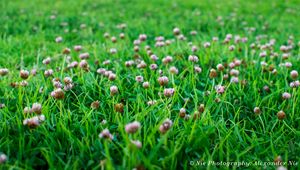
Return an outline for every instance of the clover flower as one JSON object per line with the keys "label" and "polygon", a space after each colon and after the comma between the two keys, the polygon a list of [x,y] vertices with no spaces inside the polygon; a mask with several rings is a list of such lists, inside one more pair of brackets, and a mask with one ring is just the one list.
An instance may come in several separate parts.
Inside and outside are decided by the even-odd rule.
{"label": "clover flower", "polygon": [[138,140],[131,140],[131,143],[139,149],[142,148],[142,143]]}
{"label": "clover flower", "polygon": [[155,100],[151,100],[147,102],[147,105],[150,106],[154,105],[158,102]]}
{"label": "clover flower", "polygon": [[215,69],[211,69],[209,75],[210,78],[214,78],[217,77],[217,71]]}
{"label": "clover flower", "polygon": [[41,125],[41,122],[42,124],[45,120],[45,116],[43,115],[37,115],[39,116],[35,116],[31,118],[28,118],[23,121],[23,125],[28,126],[30,128],[35,128]]}
{"label": "clover flower", "polygon": [[117,42],[117,38],[114,36],[112,36],[111,39],[112,42],[115,43]]}
{"label": "clover flower", "polygon": [[181,108],[179,112],[179,116],[182,118],[184,118],[186,115],[186,109],[185,108]]}
{"label": "clover flower", "polygon": [[166,57],[162,59],[162,62],[165,64],[171,63],[173,61],[173,57],[169,56],[166,56]]}
{"label": "clover flower", "polygon": [[292,70],[290,73],[290,75],[292,79],[296,79],[298,76],[298,72],[296,70]]}
{"label": "clover flower", "polygon": [[137,132],[140,127],[141,127],[140,122],[136,121],[135,121],[131,123],[128,123],[125,127],[125,131],[130,134],[133,134]]}
{"label": "clover flower", "polygon": [[114,81],[116,78],[116,74],[112,73],[110,73],[108,77],[108,78],[110,81]]}
{"label": "clover flower", "polygon": [[291,94],[287,92],[285,92],[282,94],[282,98],[285,99],[290,99],[291,98]]}
{"label": "clover flower", "polygon": [[261,112],[260,108],[259,107],[255,107],[253,111],[255,114],[260,114]]}
{"label": "clover flower", "polygon": [[159,76],[158,81],[161,86],[163,86],[167,85],[169,81],[168,77],[164,76],[160,77]]}
{"label": "clover flower", "polygon": [[156,70],[158,68],[157,64],[152,64],[148,67],[152,70]]}
{"label": "clover flower", "polygon": [[112,96],[118,93],[118,87],[114,85],[110,87],[110,93]]}
{"label": "clover flower", "polygon": [[224,66],[222,64],[218,64],[216,67],[218,71],[223,71],[224,70]]}
{"label": "clover flower", "polygon": [[75,51],[77,52],[82,50],[82,46],[80,45],[75,45],[74,48]]}
{"label": "clover flower", "polygon": [[108,129],[104,129],[99,135],[99,138],[102,138],[112,140],[113,138],[113,136]]}
{"label": "clover flower", "polygon": [[144,81],[143,86],[145,89],[149,88],[150,84],[149,82],[145,82]]}
{"label": "clover flower", "polygon": [[31,112],[33,112],[37,114],[41,114],[42,109],[42,105],[39,103],[33,103],[31,110]]}
{"label": "clover flower", "polygon": [[145,34],[140,34],[139,37],[140,42],[141,41],[145,41],[147,39],[147,35]]}
{"label": "clover flower", "polygon": [[64,40],[63,39],[60,35],[59,37],[56,37],[55,40],[56,43],[60,43]]}
{"label": "clover flower", "polygon": [[45,77],[49,77],[53,75],[53,73],[54,73],[52,69],[49,69],[44,71],[44,75]]}
{"label": "clover flower", "polygon": [[8,74],[9,72],[10,71],[6,68],[1,68],[0,71],[0,76],[4,76]]}
{"label": "clover flower", "polygon": [[140,83],[143,82],[143,76],[140,75],[135,77],[136,82]]}
{"label": "clover flower", "polygon": [[51,92],[51,96],[56,99],[58,100],[62,100],[65,96],[64,91],[60,88],[59,88],[55,89],[55,90]]}
{"label": "clover flower", "polygon": [[168,88],[164,89],[164,95],[165,97],[169,97],[173,96],[175,92],[174,88]]}
{"label": "clover flower", "polygon": [[194,66],[194,69],[195,73],[201,73],[202,71],[201,67],[197,66]]}
{"label": "clover flower", "polygon": [[192,62],[198,62],[199,60],[197,56],[193,55],[189,55],[188,60]]}
{"label": "clover flower", "polygon": [[176,27],[176,28],[173,29],[173,34],[175,35],[179,35],[180,33],[180,29]]}
{"label": "clover flower", "polygon": [[81,53],[79,56],[79,57],[81,60],[86,59],[88,59],[90,57],[89,53]]}
{"label": "clover flower", "polygon": [[48,57],[41,62],[46,65],[47,65],[51,63],[51,59],[52,58]]}
{"label": "clover flower", "polygon": [[0,164],[2,164],[6,162],[7,160],[7,156],[5,154],[1,153],[0,156]]}
{"label": "clover flower", "polygon": [[225,91],[225,86],[220,85],[216,85],[218,86],[215,86],[215,91],[216,89],[217,94],[223,94]]}
{"label": "clover flower", "polygon": [[286,116],[285,111],[284,113],[281,109],[277,114],[277,116],[279,120],[283,120]]}
{"label": "clover flower", "polygon": [[20,73],[20,77],[23,79],[27,79],[29,76],[29,71],[25,70],[21,70]]}
{"label": "clover flower", "polygon": [[100,102],[97,100],[92,102],[90,107],[93,109],[98,109],[100,105]]}
{"label": "clover flower", "polygon": [[212,45],[208,42],[206,42],[203,44],[204,48],[208,48]]}
{"label": "clover flower", "polygon": [[169,70],[171,74],[178,74],[178,70],[175,66],[172,66],[172,68],[171,66]]}
{"label": "clover flower", "polygon": [[163,134],[164,134],[168,131],[170,131],[168,130],[172,127],[173,123],[170,119],[166,119],[162,124],[161,126],[160,124],[159,131]]}

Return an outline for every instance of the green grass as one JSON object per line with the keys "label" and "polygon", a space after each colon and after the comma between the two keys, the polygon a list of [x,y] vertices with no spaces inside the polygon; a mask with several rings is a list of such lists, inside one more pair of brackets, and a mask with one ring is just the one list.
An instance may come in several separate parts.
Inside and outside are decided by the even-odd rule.
{"label": "green grass", "polygon": [[[6,105],[0,111],[0,153],[7,154],[8,160],[0,165],[0,169],[131,169],[135,168],[156,169],[264,169],[264,165],[254,165],[255,161],[273,162],[275,157],[281,155],[283,162],[294,161],[299,163],[300,142],[300,88],[290,88],[290,70],[300,71],[300,49],[298,44],[300,35],[300,8],[298,0],[232,1],[203,0],[175,1],[138,1],[112,0],[88,1],[17,1],[0,1],[0,68],[9,68],[9,74],[0,78],[0,102]],[[241,66],[234,68],[240,71],[239,77],[240,83],[235,84],[223,79],[223,75],[231,70],[227,68],[214,79],[209,78],[209,71],[220,63],[231,63],[235,58],[242,61]],[[174,96],[167,98],[163,96],[163,88],[158,83],[159,71],[150,71],[149,66],[152,62],[145,49],[145,45],[150,45],[151,51],[159,57],[158,66],[169,79],[168,88],[175,88]],[[42,104],[42,112],[46,117],[45,122],[35,129],[31,129],[23,125],[23,120],[35,114],[25,115],[22,109],[37,102]],[[75,87],[70,91],[66,91],[64,100],[55,100],[50,94],[54,89],[51,81],[55,77],[62,79],[67,76],[72,77]],[[62,54],[62,50],[67,47],[71,49],[71,61],[80,61],[79,54],[85,52],[90,54],[88,61],[90,68],[89,72],[76,68],[64,71],[67,66],[66,55]],[[27,87],[12,88],[10,83],[23,81],[18,74],[21,69],[30,70],[35,67],[38,71],[36,76],[29,75]],[[267,44],[272,39],[276,40],[272,50],[266,50],[268,54],[266,58],[259,58],[260,48],[251,49],[250,44]],[[125,67],[125,61],[134,60],[137,53],[147,63],[147,67],[143,69]],[[208,161],[223,162],[241,161],[253,163],[248,167],[208,165]],[[294,47],[290,52],[290,57],[286,60],[282,59],[281,45],[287,45],[289,36],[293,36]],[[222,43],[227,34],[238,35],[248,38],[248,42],[235,44],[233,40],[228,44]],[[141,122],[141,127],[136,134],[127,134],[124,127],[135,120]],[[95,71],[99,68],[105,68],[113,71],[117,76],[116,80],[110,81]],[[175,39],[169,46],[155,48],[155,38],[159,36],[163,36],[167,39]],[[159,127],[167,117],[174,121],[171,129],[165,134],[159,133]],[[133,52],[133,42],[141,34],[147,34],[147,40],[140,44],[140,52]],[[105,128],[109,129],[114,137],[112,141],[98,138],[99,133]],[[187,41],[180,41],[172,34],[175,27],[179,28],[186,37]],[[145,89],[134,78],[141,74],[150,84],[149,89]],[[198,119],[192,119],[200,104],[205,104],[205,110]],[[185,120],[179,116],[179,108],[186,108],[191,119]],[[219,83],[226,87],[225,93],[221,95],[216,93],[215,88]],[[102,35],[106,32],[117,37],[117,43],[113,43]],[[114,108],[117,103],[124,103],[124,113],[117,113]],[[120,92],[114,96],[109,95],[111,85],[116,85]],[[141,141],[143,146],[140,150],[131,144],[130,139]],[[199,63],[193,63],[187,60],[191,53],[199,57]],[[173,57],[173,63],[164,65],[161,60],[168,55]],[[44,71],[51,68],[55,71],[53,77],[44,77]],[[169,74],[170,66],[176,66],[180,72],[176,75]],[[285,120],[279,120],[276,115],[282,109],[286,114]],[[91,109],[90,104],[98,99],[100,103],[99,109]],[[283,100],[281,96],[283,92],[288,92],[292,95],[291,99]],[[52,63],[44,66],[42,60],[51,55]],[[73,45],[82,45],[83,49],[80,53],[73,51]],[[279,63],[292,62],[292,68],[280,67]],[[252,109],[257,106],[263,111],[260,115],[255,115]],[[203,69],[200,74],[194,73],[194,65],[198,65]],[[188,42],[191,42],[200,49],[193,53]],[[269,70],[269,66],[274,66],[278,73],[274,75]],[[128,28],[121,30],[116,27],[125,22]],[[54,42],[57,36],[63,36],[63,43]],[[152,106],[147,105],[148,100],[157,100],[156,104]],[[284,165],[290,169],[297,169],[300,165]],[[110,48],[115,48],[119,51],[113,55],[109,53]],[[211,42],[211,48],[203,48],[204,42]],[[271,88],[269,93],[262,89],[266,84]],[[280,55],[274,58],[269,57],[272,51]],[[260,65],[263,60],[269,65],[265,69]],[[227,49],[232,44],[237,48],[231,52]],[[107,59],[112,63],[106,66],[101,63]],[[195,30],[199,33],[195,36],[190,35],[191,30]],[[276,169],[275,165],[267,165],[266,169]],[[212,37],[219,37],[219,42],[212,42]],[[118,37],[122,31],[125,35],[125,40]],[[256,28],[252,33],[246,30],[251,27]],[[216,19],[222,17],[223,26]],[[80,24],[86,24],[85,30],[80,28]],[[50,19],[50,15],[57,15],[55,20]],[[67,22],[68,26],[62,27],[61,22]],[[259,35],[266,35],[260,40],[256,40]],[[246,80],[248,84],[242,85],[241,80]],[[196,165],[204,161],[206,165]],[[101,124],[104,119],[108,124]],[[99,59],[99,65],[94,63]],[[216,97],[221,102],[215,102]],[[39,93],[41,86],[43,91]],[[212,93],[205,95],[207,91]]]}

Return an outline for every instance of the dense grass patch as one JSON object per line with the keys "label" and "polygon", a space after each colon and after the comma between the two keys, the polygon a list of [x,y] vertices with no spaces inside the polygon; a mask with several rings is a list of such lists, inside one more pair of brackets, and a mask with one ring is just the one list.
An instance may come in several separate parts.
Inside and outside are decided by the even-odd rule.
{"label": "dense grass patch", "polygon": [[[197,169],[269,169],[282,168],[295,169],[299,168],[300,136],[300,99],[299,80],[298,73],[300,65],[300,26],[299,22],[300,12],[299,1],[237,1],[198,0],[180,1],[109,0],[93,1],[18,1],[1,1],[0,11],[0,169]],[[231,162],[248,163],[247,165],[227,164]],[[283,166],[273,165],[280,162]]]}

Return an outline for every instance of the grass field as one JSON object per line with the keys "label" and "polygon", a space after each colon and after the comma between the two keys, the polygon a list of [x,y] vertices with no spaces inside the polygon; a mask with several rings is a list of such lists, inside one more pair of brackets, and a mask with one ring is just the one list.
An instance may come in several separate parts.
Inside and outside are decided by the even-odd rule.
{"label": "grass field", "polygon": [[9,1],[1,0],[0,10],[0,169],[156,169],[298,169],[300,165],[300,96],[298,71],[300,71],[300,0],[268,0],[260,1],[226,0],[222,1],[210,0],[165,1],[161,0],[109,0],[23,1],[19,0]]}

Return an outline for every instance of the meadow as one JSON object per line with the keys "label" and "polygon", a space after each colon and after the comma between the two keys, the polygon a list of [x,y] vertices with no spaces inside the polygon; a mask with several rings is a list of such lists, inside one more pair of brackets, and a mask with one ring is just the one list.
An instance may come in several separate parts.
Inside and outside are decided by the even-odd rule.
{"label": "meadow", "polygon": [[274,0],[254,1],[230,0],[189,0],[185,1],[149,0],[89,0],[83,1],[75,0],[53,1],[38,0],[24,1],[20,0],[10,1],[1,0],[0,5],[0,169],[26,170],[37,169],[130,169],[140,170],[177,169],[298,169],[300,165],[300,85],[298,72],[300,71],[300,0]]}

